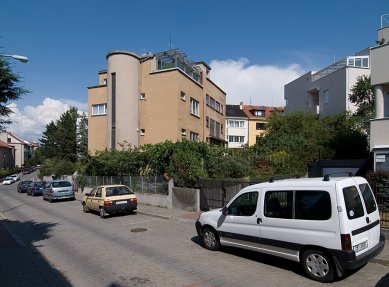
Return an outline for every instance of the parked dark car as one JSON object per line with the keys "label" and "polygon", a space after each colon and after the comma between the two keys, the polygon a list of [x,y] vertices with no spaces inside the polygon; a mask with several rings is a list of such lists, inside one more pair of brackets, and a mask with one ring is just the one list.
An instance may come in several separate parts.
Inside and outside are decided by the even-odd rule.
{"label": "parked dark car", "polygon": [[20,193],[24,193],[28,192],[29,188],[30,189],[33,182],[34,181],[28,180],[26,181],[20,181],[20,182],[17,187],[17,191]]}
{"label": "parked dark car", "polygon": [[37,181],[32,183],[30,188],[27,192],[27,195],[35,196],[38,195],[42,195],[45,183],[44,181]]}

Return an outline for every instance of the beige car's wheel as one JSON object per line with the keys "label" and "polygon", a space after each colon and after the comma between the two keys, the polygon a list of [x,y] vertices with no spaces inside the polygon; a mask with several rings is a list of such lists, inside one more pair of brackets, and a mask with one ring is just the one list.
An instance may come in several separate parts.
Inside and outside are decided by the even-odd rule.
{"label": "beige car's wheel", "polygon": [[83,202],[82,206],[83,204],[83,211],[84,213],[88,213],[89,212],[89,208],[87,207],[85,202]]}

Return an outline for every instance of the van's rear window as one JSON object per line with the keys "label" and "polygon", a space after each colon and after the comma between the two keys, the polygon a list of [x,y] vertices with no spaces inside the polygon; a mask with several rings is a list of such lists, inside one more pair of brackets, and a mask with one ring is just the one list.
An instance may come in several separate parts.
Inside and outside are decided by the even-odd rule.
{"label": "van's rear window", "polygon": [[373,212],[378,208],[374,199],[374,196],[370,187],[367,183],[365,183],[359,185],[366,208],[368,214],[372,213]]}
{"label": "van's rear window", "polygon": [[343,193],[346,207],[347,215],[349,219],[353,219],[361,217],[364,215],[363,205],[362,204],[360,195],[356,186],[351,186],[343,188]]}

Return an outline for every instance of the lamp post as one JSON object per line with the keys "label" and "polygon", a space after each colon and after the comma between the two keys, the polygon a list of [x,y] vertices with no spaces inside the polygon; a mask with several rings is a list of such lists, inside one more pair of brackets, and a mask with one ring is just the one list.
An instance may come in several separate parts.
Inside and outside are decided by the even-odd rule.
{"label": "lamp post", "polygon": [[28,58],[24,56],[16,55],[0,54],[0,57],[7,57],[12,58],[19,61],[23,63],[27,63],[28,62]]}

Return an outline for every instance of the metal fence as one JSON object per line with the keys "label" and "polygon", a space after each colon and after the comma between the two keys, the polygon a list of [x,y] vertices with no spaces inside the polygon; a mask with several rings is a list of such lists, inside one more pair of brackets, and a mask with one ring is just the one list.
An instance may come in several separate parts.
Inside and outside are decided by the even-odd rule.
{"label": "metal fence", "polygon": [[378,206],[380,212],[380,216],[381,226],[387,228],[389,228],[389,183],[385,184],[371,184]]}
{"label": "metal fence", "polygon": [[168,193],[168,183],[163,176],[86,176],[86,187],[93,187],[103,185],[122,184],[128,186],[133,192],[144,193],[164,194],[167,195]]}
{"label": "metal fence", "polygon": [[200,190],[200,209],[203,211],[207,211],[211,209],[221,208],[227,203],[243,188],[259,182],[239,180],[225,180],[205,179],[201,179],[198,183]]}

